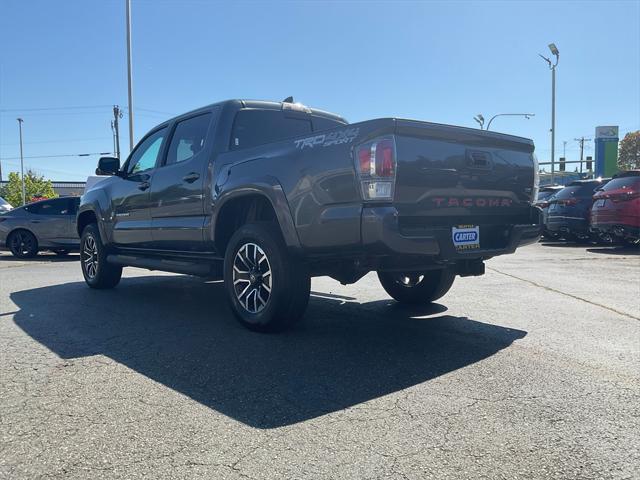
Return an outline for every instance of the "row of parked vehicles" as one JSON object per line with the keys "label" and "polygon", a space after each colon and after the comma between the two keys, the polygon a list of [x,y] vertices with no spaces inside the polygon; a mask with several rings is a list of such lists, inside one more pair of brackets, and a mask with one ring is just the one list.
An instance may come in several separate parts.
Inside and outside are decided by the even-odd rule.
{"label": "row of parked vehicles", "polygon": [[546,239],[584,242],[623,243],[634,245],[640,244],[640,169],[620,173],[609,179],[594,179],[574,181],[565,186],[547,186],[541,187],[536,204],[543,210],[544,226],[543,237]]}
{"label": "row of parked vehicles", "polygon": [[[542,209],[544,225],[543,239],[585,242],[622,243],[640,245],[640,169],[620,173],[609,179],[595,179],[574,181],[565,186],[557,185],[541,187],[535,205]],[[80,197],[66,197],[35,202],[20,208],[14,209],[0,197],[0,214],[12,211],[11,215],[0,215],[0,243],[18,258],[31,258],[43,249],[63,256],[79,247],[79,239],[76,226],[76,217]]]}
{"label": "row of parked vehicles", "polygon": [[[557,185],[541,187],[535,205],[542,209],[544,226],[543,239],[564,241],[640,244],[640,169],[620,173],[609,179],[595,179],[574,181],[565,186]],[[2,245],[18,258],[31,258],[43,249],[62,255],[78,249],[79,241],[75,220],[80,197],[68,197],[40,201],[15,209],[0,197],[0,214],[13,211],[11,215],[0,215],[0,238]]]}

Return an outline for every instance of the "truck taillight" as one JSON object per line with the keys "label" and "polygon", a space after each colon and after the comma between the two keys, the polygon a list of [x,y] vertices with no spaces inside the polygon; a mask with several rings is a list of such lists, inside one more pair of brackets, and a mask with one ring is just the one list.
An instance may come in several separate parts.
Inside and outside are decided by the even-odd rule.
{"label": "truck taillight", "polygon": [[377,139],[357,147],[355,154],[356,168],[361,185],[364,200],[391,200],[393,197],[397,164],[396,159],[395,138],[391,136]]}

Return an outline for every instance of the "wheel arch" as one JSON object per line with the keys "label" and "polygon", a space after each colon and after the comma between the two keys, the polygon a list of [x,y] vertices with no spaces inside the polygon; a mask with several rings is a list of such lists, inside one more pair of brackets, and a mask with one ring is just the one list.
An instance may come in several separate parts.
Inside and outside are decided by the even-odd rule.
{"label": "wheel arch", "polygon": [[76,229],[79,237],[81,236],[83,231],[86,226],[92,223],[98,224],[98,217],[93,209],[86,209],[86,210],[79,212],[77,217],[76,224]]}
{"label": "wheel arch", "polygon": [[220,196],[216,203],[213,224],[213,238],[216,249],[219,254],[224,254],[227,244],[231,237],[242,225],[255,221],[271,221],[277,225],[287,246],[294,250],[300,248],[300,244],[289,209],[288,203],[278,183],[279,191],[271,186],[261,186],[255,184],[234,189]]}

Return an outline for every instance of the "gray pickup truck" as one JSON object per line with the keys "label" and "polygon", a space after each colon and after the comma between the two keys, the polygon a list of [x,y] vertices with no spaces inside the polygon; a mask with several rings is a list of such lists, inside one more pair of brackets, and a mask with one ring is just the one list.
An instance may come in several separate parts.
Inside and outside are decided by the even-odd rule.
{"label": "gray pickup truck", "polygon": [[81,268],[87,284],[94,288],[112,288],[118,284],[124,265],[223,279],[231,308],[241,324],[255,331],[280,331],[302,318],[310,295],[310,277],[327,275],[345,284],[354,283],[370,271],[376,271],[384,290],[400,303],[430,303],[448,292],[456,276],[483,275],[484,261],[536,241],[541,231],[540,210],[532,205],[537,189],[537,167],[532,140],[487,131],[395,118],[385,118],[350,124],[339,116],[304,106],[289,99],[282,102],[233,100],[217,103],[182,115],[158,125],[139,142],[122,166],[117,158],[101,157],[96,173],[110,176],[85,193],[78,211],[77,226],[81,241]]}

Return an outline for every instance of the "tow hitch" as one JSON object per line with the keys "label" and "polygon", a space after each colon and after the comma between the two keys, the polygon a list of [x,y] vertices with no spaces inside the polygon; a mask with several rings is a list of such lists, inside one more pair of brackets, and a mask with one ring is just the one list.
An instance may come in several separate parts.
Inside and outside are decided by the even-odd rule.
{"label": "tow hitch", "polygon": [[461,277],[476,276],[480,276],[485,274],[485,263],[481,260],[465,260],[456,262],[455,273]]}

